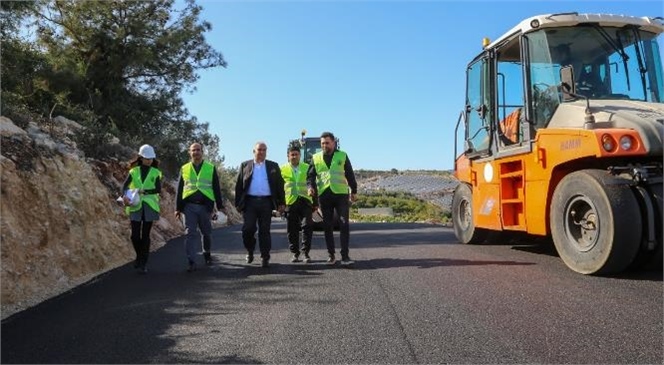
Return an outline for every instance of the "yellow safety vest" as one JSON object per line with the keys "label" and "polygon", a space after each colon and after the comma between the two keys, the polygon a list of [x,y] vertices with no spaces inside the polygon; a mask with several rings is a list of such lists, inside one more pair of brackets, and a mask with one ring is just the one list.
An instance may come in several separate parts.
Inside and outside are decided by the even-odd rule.
{"label": "yellow safety vest", "polygon": [[291,205],[295,203],[298,197],[303,197],[312,203],[313,202],[312,198],[308,194],[306,182],[307,172],[309,167],[308,163],[300,162],[297,176],[295,176],[293,168],[289,162],[281,166],[281,174],[284,180],[284,185],[286,201],[286,205]]}
{"label": "yellow safety vest", "polygon": [[199,191],[208,198],[213,201],[215,201],[214,193],[212,188],[212,184],[214,169],[214,165],[206,161],[203,161],[199,172],[197,175],[192,162],[190,162],[182,166],[181,171],[181,175],[184,182],[184,185],[182,198],[185,199],[193,194],[197,191]]}
{"label": "yellow safety vest", "polygon": [[319,195],[329,188],[336,194],[349,194],[349,186],[345,174],[344,166],[348,155],[342,151],[338,150],[333,153],[332,160],[329,169],[324,160],[322,151],[315,154],[314,153],[313,160],[317,175],[317,186]]}
{"label": "yellow safety vest", "polygon": [[[129,185],[129,189],[150,190],[155,189],[157,178],[162,179],[162,172],[158,169],[151,166],[144,182],[141,178],[140,165],[130,169],[131,181]],[[125,211],[128,215],[132,212],[139,211],[142,207],[143,202],[147,204],[158,213],[160,212],[159,199],[159,194],[140,194],[140,203],[135,206],[127,206]]]}

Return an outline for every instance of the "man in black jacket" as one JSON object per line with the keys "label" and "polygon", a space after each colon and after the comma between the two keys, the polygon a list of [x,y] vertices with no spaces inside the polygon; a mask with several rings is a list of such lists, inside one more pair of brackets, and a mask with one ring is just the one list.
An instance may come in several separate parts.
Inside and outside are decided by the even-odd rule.
{"label": "man in black jacket", "polygon": [[254,159],[245,161],[240,166],[235,188],[235,205],[238,211],[243,214],[242,236],[244,245],[248,252],[246,259],[247,263],[253,262],[256,239],[255,235],[258,227],[258,238],[262,267],[268,267],[270,258],[271,242],[271,236],[270,229],[273,209],[283,213],[285,205],[284,181],[282,177],[278,163],[266,159],[267,149],[265,142],[258,141],[253,148]]}
{"label": "man in black jacket", "polygon": [[195,256],[200,246],[199,228],[203,238],[203,252],[206,265],[212,265],[211,248],[211,234],[212,228],[211,219],[216,219],[215,203],[217,210],[225,212],[218,175],[215,165],[203,159],[203,146],[199,143],[192,143],[189,148],[190,162],[183,165],[181,169],[176,198],[176,208],[175,215],[178,220],[183,213],[185,220],[185,247],[189,265],[187,271],[191,272],[195,270]]}
{"label": "man in black jacket", "polygon": [[349,247],[350,231],[349,224],[350,204],[356,201],[357,185],[352,165],[346,153],[337,148],[335,135],[330,132],[324,132],[321,136],[321,146],[322,150],[314,155],[307,176],[308,195],[318,198],[323,217],[325,240],[329,256],[327,263],[333,265],[336,261],[333,229],[334,223],[334,211],[339,215],[341,265],[349,265],[353,263],[349,255]]}

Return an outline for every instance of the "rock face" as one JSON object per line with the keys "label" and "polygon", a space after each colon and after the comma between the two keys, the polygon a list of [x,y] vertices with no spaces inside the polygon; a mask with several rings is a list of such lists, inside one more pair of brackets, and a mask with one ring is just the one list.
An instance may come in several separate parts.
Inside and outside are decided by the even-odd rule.
{"label": "rock face", "polygon": [[[128,162],[87,160],[68,137],[74,122],[61,123],[44,130],[32,122],[25,130],[16,126],[8,118],[0,117],[0,133],[2,140],[0,162],[1,176],[1,224],[1,313],[3,319],[19,311],[72,288],[104,272],[133,260],[135,256],[130,240],[130,227],[128,218],[115,202],[128,172]],[[164,245],[166,241],[182,233],[181,224],[173,217],[175,181],[164,181],[161,197],[162,216],[151,232],[152,250]],[[231,213],[228,223],[236,222],[238,218]]]}

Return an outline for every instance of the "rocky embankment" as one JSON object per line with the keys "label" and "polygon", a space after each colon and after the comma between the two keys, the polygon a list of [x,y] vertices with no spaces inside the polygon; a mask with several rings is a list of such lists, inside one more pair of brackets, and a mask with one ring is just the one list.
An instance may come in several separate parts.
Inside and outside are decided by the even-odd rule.
{"label": "rocky embankment", "polygon": [[[135,255],[129,239],[130,233],[129,222],[121,207],[115,204],[115,200],[128,173],[128,162],[111,159],[103,161],[86,158],[72,139],[75,130],[83,127],[60,116],[46,126],[31,122],[24,128],[19,128],[9,119],[0,116],[1,153],[0,166],[2,170],[0,210],[1,256],[1,314],[3,319],[15,313],[68,290],[89,280],[99,274],[132,261]],[[161,196],[162,216],[152,231],[152,251],[162,246],[170,239],[182,234],[182,226],[173,216],[175,187],[173,180],[164,182]],[[228,220],[231,224],[240,220],[234,210]]]}

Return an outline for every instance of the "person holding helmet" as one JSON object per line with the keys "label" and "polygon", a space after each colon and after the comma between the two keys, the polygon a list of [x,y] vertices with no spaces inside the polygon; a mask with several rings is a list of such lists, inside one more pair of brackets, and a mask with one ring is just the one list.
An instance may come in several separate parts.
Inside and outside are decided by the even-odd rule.
{"label": "person holding helmet", "polygon": [[[158,168],[159,162],[152,146],[146,144],[140,147],[137,158],[130,163],[129,173],[123,185],[123,202],[125,206],[125,210],[130,219],[131,227],[131,239],[136,255],[134,266],[142,274],[147,273],[147,264],[150,247],[150,232],[154,221],[158,221],[160,212],[159,197],[161,190],[162,173]],[[133,205],[128,193],[132,189],[138,193],[139,200]]]}
{"label": "person holding helmet", "polygon": [[203,252],[205,265],[212,265],[211,248],[211,233],[212,229],[211,220],[216,220],[215,202],[217,210],[225,212],[221,192],[219,179],[215,165],[203,159],[203,146],[199,143],[192,143],[189,148],[190,161],[182,166],[176,196],[176,209],[175,216],[179,219],[184,213],[185,227],[185,248],[188,261],[187,272],[195,271],[195,259],[197,247],[200,243],[199,228],[203,238]]}
{"label": "person holding helmet", "polygon": [[[313,222],[312,215],[314,208],[312,197],[308,195],[306,181],[309,165],[304,162],[300,162],[301,156],[301,146],[298,140],[290,141],[287,151],[287,155],[288,163],[281,165],[281,174],[284,181],[287,227],[287,235],[289,243],[289,249],[293,255],[290,262],[299,262],[300,253],[303,253],[304,257],[303,261],[307,263],[311,262],[309,254],[311,246],[313,231]],[[301,243],[302,248],[300,250],[300,229],[303,233]]]}

